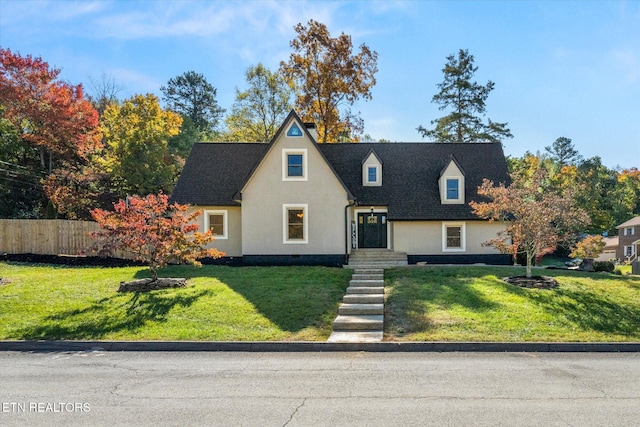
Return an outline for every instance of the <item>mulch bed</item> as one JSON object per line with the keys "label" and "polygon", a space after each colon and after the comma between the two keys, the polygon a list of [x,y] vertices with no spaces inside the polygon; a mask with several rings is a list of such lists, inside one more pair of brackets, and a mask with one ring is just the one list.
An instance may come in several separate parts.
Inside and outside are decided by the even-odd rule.
{"label": "mulch bed", "polygon": [[116,258],[91,256],[73,256],[51,255],[29,254],[12,254],[0,253],[0,261],[21,262],[27,263],[48,264],[72,266],[92,266],[113,267],[144,266],[145,264],[141,262]]}
{"label": "mulch bed", "polygon": [[546,276],[532,276],[530,279],[525,276],[512,276],[503,278],[504,281],[512,285],[521,287],[525,288],[548,289],[552,289],[558,287],[558,282],[554,278]]}
{"label": "mulch bed", "polygon": [[187,286],[187,278],[159,278],[155,280],[150,278],[148,279],[141,279],[129,282],[121,282],[119,287],[118,292],[148,292],[154,290],[173,288],[182,288]]}

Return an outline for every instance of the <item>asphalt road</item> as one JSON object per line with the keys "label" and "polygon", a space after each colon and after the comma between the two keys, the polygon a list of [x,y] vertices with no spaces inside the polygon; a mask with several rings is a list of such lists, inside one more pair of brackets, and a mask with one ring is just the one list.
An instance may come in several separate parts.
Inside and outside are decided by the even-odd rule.
{"label": "asphalt road", "polygon": [[121,425],[166,426],[466,426],[640,426],[640,353],[292,353],[120,352],[87,351],[83,352],[44,352],[38,353],[0,352],[0,426],[114,426]]}

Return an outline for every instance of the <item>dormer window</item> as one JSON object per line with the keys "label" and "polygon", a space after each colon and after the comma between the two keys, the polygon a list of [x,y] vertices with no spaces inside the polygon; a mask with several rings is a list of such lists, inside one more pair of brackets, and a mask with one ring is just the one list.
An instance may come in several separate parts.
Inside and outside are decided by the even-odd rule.
{"label": "dormer window", "polygon": [[368,166],[367,169],[367,183],[374,184],[377,182],[378,170],[379,169],[375,166]]}
{"label": "dormer window", "polygon": [[465,177],[464,172],[454,157],[452,156],[446,167],[441,172],[439,180],[439,186],[441,201],[442,204],[465,204]]}
{"label": "dormer window", "polygon": [[382,186],[382,162],[375,153],[372,149],[364,160],[362,164],[362,182],[363,186]]}
{"label": "dormer window", "polygon": [[460,180],[457,178],[446,178],[446,199],[450,201],[457,201],[461,198],[459,197],[460,193],[459,185]]}

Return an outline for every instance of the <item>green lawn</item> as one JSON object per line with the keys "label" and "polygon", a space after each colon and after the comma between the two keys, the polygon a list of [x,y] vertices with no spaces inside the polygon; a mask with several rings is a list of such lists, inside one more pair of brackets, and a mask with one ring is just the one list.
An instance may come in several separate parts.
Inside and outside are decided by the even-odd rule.
{"label": "green lawn", "polygon": [[[351,270],[316,267],[249,267],[237,268],[214,266],[194,267],[174,266],[161,271],[161,277],[189,277],[188,288],[124,294],[116,292],[120,282],[148,276],[142,267],[117,268],[77,267],[0,263],[0,278],[11,283],[0,285],[0,339],[133,340],[208,340],[221,341],[326,340],[351,274]],[[553,290],[522,289],[505,283],[499,278],[523,273],[522,269],[507,267],[475,267],[414,267],[393,269],[386,272],[385,340],[420,341],[640,341],[640,277],[601,273],[592,274],[554,270],[537,270],[536,273],[555,276],[561,285]]]}
{"label": "green lawn", "polygon": [[120,282],[148,276],[146,269],[139,267],[118,268],[70,267],[5,263],[0,262],[0,278],[11,282],[0,286],[0,339],[131,340],[212,340],[219,341],[274,340],[326,340],[331,332],[332,323],[350,278],[350,270],[315,267],[252,267],[236,268],[216,266],[193,267],[187,266],[173,266],[161,271],[160,277],[189,277],[188,288],[162,290],[137,294],[116,292]]}
{"label": "green lawn", "polygon": [[533,273],[555,276],[561,286],[551,290],[524,289],[507,284],[499,278],[524,274],[523,269],[507,267],[428,267],[423,268],[399,268],[386,271],[385,340],[420,341],[572,341],[576,342],[599,341],[640,341],[640,276],[621,276],[605,273],[593,274],[553,270],[537,270]]}

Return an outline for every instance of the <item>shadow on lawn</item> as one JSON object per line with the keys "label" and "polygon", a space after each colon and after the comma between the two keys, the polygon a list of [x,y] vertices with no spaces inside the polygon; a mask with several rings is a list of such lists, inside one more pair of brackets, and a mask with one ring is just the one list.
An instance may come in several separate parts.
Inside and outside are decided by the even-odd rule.
{"label": "shadow on lawn", "polygon": [[337,313],[337,309],[348,285],[350,275],[341,271],[319,267],[251,267],[231,268],[217,268],[213,276],[250,302],[258,312],[267,318],[281,330],[294,333],[309,327],[322,328],[330,328]]}
{"label": "shadow on lawn", "polygon": [[[207,278],[217,279],[252,304],[256,310],[283,331],[295,333],[309,327],[330,328],[337,313],[337,309],[348,285],[350,277],[349,270],[335,269],[323,267],[234,267],[205,265],[200,268],[189,266],[172,266],[162,271],[162,277]],[[136,274],[136,278],[148,278],[148,270],[141,270]]]}
{"label": "shadow on lawn", "polygon": [[549,292],[525,292],[521,295],[534,301],[550,313],[563,316],[568,320],[584,330],[596,331],[608,334],[618,334],[630,337],[640,337],[640,313],[635,306],[627,305],[613,301],[602,294],[595,294],[584,289],[578,291],[562,287]]}
{"label": "shadow on lawn", "polygon": [[[459,277],[446,271],[438,272],[425,270],[416,272],[402,271],[397,275],[392,271],[387,274],[387,284],[391,285],[385,306],[385,324],[389,326],[389,331],[398,335],[408,333],[425,332],[436,326],[429,315],[428,306],[433,305],[446,310],[459,306],[471,311],[482,312],[497,309],[501,305],[483,296],[470,286],[468,277]],[[445,322],[449,319],[441,319]]]}
{"label": "shadow on lawn", "polygon": [[210,293],[209,289],[197,292],[185,295],[178,293],[136,293],[127,298],[119,294],[104,298],[83,309],[68,310],[45,318],[37,324],[15,332],[19,339],[99,339],[113,332],[126,331],[134,331],[149,322],[165,322],[168,314],[175,306],[189,307],[200,298]]}

